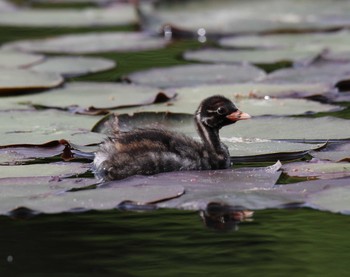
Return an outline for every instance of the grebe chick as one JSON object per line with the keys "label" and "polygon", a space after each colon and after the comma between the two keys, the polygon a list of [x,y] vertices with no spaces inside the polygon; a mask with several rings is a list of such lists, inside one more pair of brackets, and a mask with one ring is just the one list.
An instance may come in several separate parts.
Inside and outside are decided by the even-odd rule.
{"label": "grebe chick", "polygon": [[219,134],[219,130],[223,127],[234,123],[239,120],[250,119],[249,115],[238,110],[232,101],[222,96],[217,95],[205,99],[201,102],[194,116],[194,119],[201,142],[193,139],[183,134],[161,129],[148,128],[146,129],[136,129],[126,132],[115,130],[113,135],[102,143],[99,149],[96,153],[94,161],[94,169],[96,177],[103,181],[107,181],[121,179],[134,175],[151,175],[162,172],[176,171],[197,170],[224,169],[230,167],[230,156],[227,146],[220,141]]}

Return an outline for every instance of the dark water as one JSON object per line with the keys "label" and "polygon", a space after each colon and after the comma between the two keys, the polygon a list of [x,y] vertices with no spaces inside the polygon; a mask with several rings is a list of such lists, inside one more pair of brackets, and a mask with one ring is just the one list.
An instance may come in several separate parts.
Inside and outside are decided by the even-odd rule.
{"label": "dark water", "polygon": [[350,268],[350,242],[349,235],[350,217],[303,209],[295,210],[268,210],[255,212],[254,221],[240,223],[238,231],[229,231],[223,232],[207,228],[197,213],[193,212],[166,210],[146,212],[129,212],[117,211],[101,213],[72,214],[48,216],[40,216],[26,220],[0,218],[1,227],[0,232],[1,245],[0,252],[0,276],[186,276],[348,276]]}

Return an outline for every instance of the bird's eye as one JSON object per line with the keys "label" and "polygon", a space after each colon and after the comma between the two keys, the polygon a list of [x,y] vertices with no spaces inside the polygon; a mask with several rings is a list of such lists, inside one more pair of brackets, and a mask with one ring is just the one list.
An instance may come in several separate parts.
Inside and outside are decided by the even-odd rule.
{"label": "bird's eye", "polygon": [[225,107],[220,107],[217,109],[217,113],[220,115],[223,115],[227,113],[227,111]]}

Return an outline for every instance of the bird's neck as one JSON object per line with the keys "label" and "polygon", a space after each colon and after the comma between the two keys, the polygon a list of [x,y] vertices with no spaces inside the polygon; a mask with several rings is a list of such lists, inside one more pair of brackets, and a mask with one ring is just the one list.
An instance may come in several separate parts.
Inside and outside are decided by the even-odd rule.
{"label": "bird's neck", "polygon": [[215,153],[220,154],[224,151],[223,150],[219,135],[219,129],[217,128],[212,128],[203,123],[200,118],[199,114],[198,113],[195,117],[195,122],[197,129],[198,132],[201,138],[206,149],[210,150]]}

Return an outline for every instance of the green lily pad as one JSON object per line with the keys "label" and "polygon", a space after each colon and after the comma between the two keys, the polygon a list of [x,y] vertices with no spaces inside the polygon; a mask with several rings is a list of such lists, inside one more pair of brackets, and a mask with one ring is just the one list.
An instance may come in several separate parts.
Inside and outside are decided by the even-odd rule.
{"label": "green lily pad", "polygon": [[82,145],[96,144],[102,141],[104,137],[103,135],[95,133],[89,131],[98,118],[84,115],[75,115],[60,111],[49,110],[45,111],[13,111],[1,112],[0,114],[2,121],[0,128],[0,137],[1,145],[26,144],[41,144],[49,141],[65,139],[71,143]]}
{"label": "green lily pad", "polygon": [[[310,114],[320,112],[329,112],[342,110],[344,108],[329,104],[323,104],[314,101],[302,99],[242,99],[235,102],[242,111],[246,112],[252,116],[272,115],[276,115],[280,116],[285,115],[295,115]],[[192,96],[190,99],[190,96],[181,98],[182,94],[180,94],[175,101],[171,102],[171,105],[157,105],[143,106],[135,108],[123,109],[118,111],[127,113],[151,111],[160,112],[189,113],[194,112],[198,105],[198,101]],[[202,93],[200,97],[204,99],[206,95]]]}
{"label": "green lily pad", "polygon": [[63,79],[60,74],[54,73],[41,73],[23,69],[0,68],[0,94],[4,93],[33,90],[44,89],[56,87],[63,83]]}
{"label": "green lily pad", "polygon": [[346,177],[350,176],[350,163],[338,163],[315,160],[311,160],[310,162],[297,162],[283,165],[282,170],[290,176],[306,177],[310,178],[327,179],[332,179],[337,178]]}
{"label": "green lily pad", "polygon": [[66,177],[75,176],[84,173],[90,169],[89,164],[77,163],[67,163],[59,162],[61,163],[41,164],[20,165],[14,166],[0,166],[0,178],[34,177],[49,176]]}
{"label": "green lily pad", "polygon": [[192,61],[208,62],[223,63],[235,63],[246,62],[256,64],[271,64],[283,62],[292,62],[296,64],[308,64],[318,57],[321,51],[304,50],[282,49],[275,49],[271,50],[267,49],[251,49],[239,50],[219,49],[209,48],[193,51],[188,51],[184,53],[184,59]]}
{"label": "green lily pad", "polygon": [[350,178],[342,178],[344,179],[326,180],[319,180],[311,182],[306,185],[315,185],[316,182],[321,183],[328,185],[328,189],[311,194],[307,199],[307,206],[316,209],[330,211],[335,213],[350,214],[350,185],[349,187],[350,182]]}
{"label": "green lily pad", "polygon": [[23,104],[31,106],[39,106],[42,108],[55,108],[69,110],[76,113],[85,114],[95,114],[106,113],[108,109],[115,109],[119,108],[146,105],[165,102],[175,97],[176,93],[169,91],[160,91],[157,88],[118,83],[98,82],[75,82],[68,83],[62,88],[52,90],[43,94],[33,94],[29,96],[25,96],[7,97],[0,105],[0,110],[8,110],[9,108],[23,108]]}
{"label": "green lily pad", "polygon": [[139,2],[139,9],[142,26],[148,30],[155,32],[159,32],[166,25],[165,32],[169,32],[169,25],[174,29],[171,31],[179,35],[188,36],[189,33],[200,36],[222,35],[281,31],[292,30],[318,30],[343,27],[348,26],[350,22],[349,14],[349,7],[346,1],[339,1],[335,4],[331,0],[317,1],[308,0],[296,1],[284,1],[272,0],[250,1],[236,1],[222,0],[214,1],[193,0],[189,1],[158,1],[154,2],[144,1]]}
{"label": "green lily pad", "polygon": [[265,75],[264,71],[248,64],[242,65],[218,65],[192,64],[190,65],[183,65],[164,68],[158,68],[141,71],[130,74],[128,77],[132,82],[139,84],[165,88],[174,87],[180,87],[201,84],[210,84],[214,83],[218,84],[231,83],[237,83],[250,81],[263,78]]}
{"label": "green lily pad", "polygon": [[321,151],[314,151],[310,153],[312,156],[318,159],[323,160],[329,160],[335,162],[346,161],[350,161],[350,143],[349,142],[327,146],[327,148]]}
{"label": "green lily pad", "polygon": [[0,16],[0,25],[22,27],[26,26],[35,27],[81,27],[125,25],[137,22],[136,21],[135,12],[132,5],[128,4],[119,4],[106,8],[69,9],[26,9],[3,12]]}
{"label": "green lily pad", "polygon": [[3,45],[3,49],[13,49],[21,51],[30,52],[60,53],[75,54],[82,54],[106,52],[128,52],[150,50],[163,48],[167,44],[167,40],[157,37],[152,37],[144,33],[138,32],[97,32],[99,33],[76,34],[65,35],[43,39],[27,40],[11,42]]}
{"label": "green lily pad", "polygon": [[60,74],[65,77],[73,77],[82,75],[111,69],[115,67],[116,63],[112,60],[101,58],[90,57],[68,56],[60,56],[56,57],[51,57],[47,58],[42,62],[30,67],[31,70],[38,72],[51,72],[55,73]]}
{"label": "green lily pad", "polygon": [[326,62],[318,62],[306,67],[289,68],[277,70],[269,74],[266,79],[269,83],[273,82],[300,83],[326,83],[330,85],[335,85],[342,81],[350,80],[350,63]]}
{"label": "green lily pad", "polygon": [[237,84],[227,85],[211,85],[176,88],[177,96],[172,102],[161,105],[155,105],[143,106],[135,108],[121,109],[119,113],[130,113],[145,111],[150,111],[163,112],[167,111],[177,113],[193,113],[198,107],[199,100],[214,95],[219,94],[233,100],[241,110],[248,113],[253,116],[268,115],[293,115],[335,111],[343,109],[344,108],[334,105],[326,104],[322,104],[318,102],[302,99],[276,99],[272,97],[304,96],[303,97],[317,96],[330,97],[335,94],[331,89],[321,85],[302,85],[264,84]]}
{"label": "green lily pad", "polygon": [[[238,157],[257,156],[284,153],[293,157],[293,154],[297,152],[305,152],[322,147],[322,145],[316,144],[295,143],[279,141],[275,141],[259,139],[249,139],[236,136],[235,131],[239,125],[245,125],[246,122],[235,124],[235,126],[223,128],[221,132],[221,140],[228,146],[231,156],[236,158]],[[194,138],[199,139],[199,135],[195,129],[193,121],[193,116],[188,114],[158,113],[136,113],[130,116],[131,115],[124,114],[118,115],[118,122],[120,130],[127,131],[136,128],[149,128],[165,128],[184,133]],[[93,131],[107,134],[110,133],[107,122],[114,119],[114,115],[110,115],[100,120],[93,128]]]}
{"label": "green lily pad", "polygon": [[259,36],[251,36],[229,37],[224,38],[219,41],[219,45],[227,47],[239,47],[262,48],[274,48],[274,50],[283,49],[289,50],[293,52],[293,50],[304,51],[314,51],[319,53],[326,49],[331,52],[336,52],[348,51],[348,46],[350,42],[350,31],[340,31],[338,32],[310,33],[284,34],[275,34]]}
{"label": "green lily pad", "polygon": [[42,61],[44,58],[44,56],[38,54],[22,53],[24,52],[5,50],[1,50],[0,48],[0,67],[15,68],[25,68],[32,65]]}
{"label": "green lily pad", "polygon": [[33,210],[37,213],[55,213],[92,210],[106,210],[116,208],[121,202],[130,201],[140,204],[145,204],[157,202],[171,198],[178,197],[184,193],[184,188],[180,185],[169,186],[155,185],[149,185],[145,186],[137,184],[132,184],[132,185],[115,188],[94,189],[56,194],[53,193],[42,196],[43,195],[29,195],[25,195],[22,197],[7,197],[0,202],[0,214],[7,214],[12,210],[18,207],[25,207]]}

